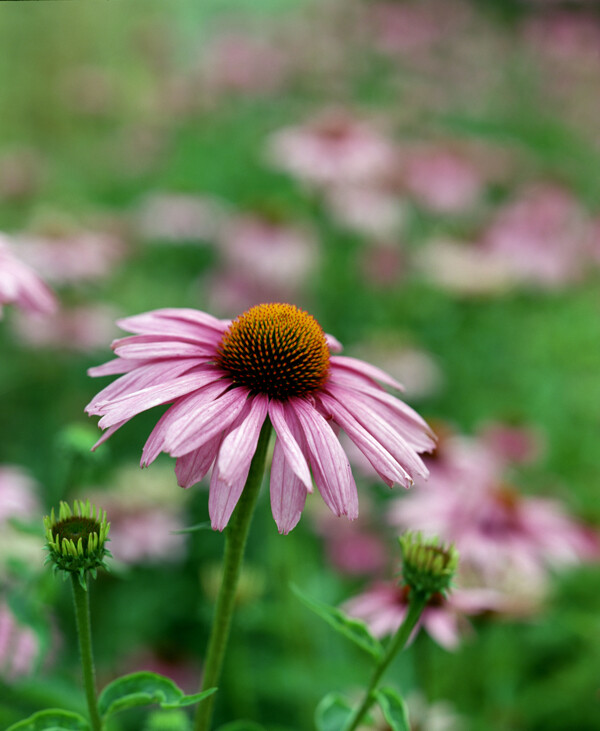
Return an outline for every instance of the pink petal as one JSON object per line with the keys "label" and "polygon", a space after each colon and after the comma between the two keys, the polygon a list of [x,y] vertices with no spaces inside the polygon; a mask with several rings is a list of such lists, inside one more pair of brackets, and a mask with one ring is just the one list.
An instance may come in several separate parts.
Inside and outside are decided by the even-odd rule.
{"label": "pink petal", "polygon": [[209,499],[209,514],[213,530],[221,531],[226,527],[244,488],[247,476],[247,472],[243,474],[233,483],[228,483],[220,479],[218,471],[213,469],[210,486]]}
{"label": "pink petal", "polygon": [[423,462],[414,449],[390,426],[388,422],[377,409],[362,402],[351,395],[348,391],[331,386],[330,391],[331,395],[344,405],[345,407],[355,418],[411,475],[414,473],[425,477],[429,474]]}
{"label": "pink petal", "polygon": [[87,372],[89,376],[96,377],[127,373],[141,366],[147,365],[146,362],[138,360],[128,360],[120,358],[115,358],[101,365],[89,368]]}
{"label": "pink petal", "polygon": [[409,474],[375,437],[366,430],[343,405],[327,394],[320,394],[320,399],[326,409],[330,411],[334,419],[346,432],[367,458],[377,472],[388,486],[392,487],[395,482],[409,488],[414,482]]}
{"label": "pink petal", "polygon": [[346,515],[351,519],[358,517],[358,500],[356,487],[347,458],[332,429],[322,415],[304,399],[294,398],[288,402],[298,419],[310,456],[310,462],[317,486],[325,502],[336,515]]}
{"label": "pink petal", "polygon": [[111,436],[122,426],[129,421],[129,418],[114,425],[110,428],[106,430],[94,445],[92,446],[91,451],[93,452]]}
{"label": "pink petal", "polygon": [[447,610],[427,608],[422,616],[422,624],[433,639],[441,646],[448,650],[454,650],[460,644],[460,636],[457,623],[457,618]]}
{"label": "pink petal", "polygon": [[217,455],[221,441],[221,434],[219,434],[196,450],[176,459],[175,473],[177,477],[178,485],[182,487],[187,488],[199,482],[204,478],[214,461]]}
{"label": "pink petal", "polygon": [[342,344],[332,335],[326,333],[325,338],[330,352],[342,352],[343,348]]}
{"label": "pink petal", "polygon": [[331,356],[330,361],[331,365],[337,368],[345,369],[371,381],[380,382],[398,390],[403,391],[404,387],[397,381],[384,371],[370,364],[358,359],[346,356]]}
{"label": "pink petal", "polygon": [[173,408],[177,408],[177,419],[170,424],[165,439],[166,449],[172,456],[179,457],[196,449],[220,432],[226,430],[235,419],[244,406],[248,393],[246,389],[240,387],[236,387],[217,396],[212,389],[213,386],[227,385],[227,381],[221,381],[204,388],[198,392],[182,398]]}
{"label": "pink petal", "polygon": [[305,486],[295,473],[287,461],[285,451],[281,441],[277,439],[275,445],[271,469],[270,482],[270,496],[272,513],[280,533],[285,535],[289,533],[299,521],[306,500],[307,490]]}
{"label": "pink petal", "polygon": [[102,403],[97,406],[97,413],[106,414],[99,420],[99,427],[108,428],[118,421],[129,418],[137,414],[159,405],[165,404],[219,380],[222,376],[222,372],[216,369],[207,369],[178,377],[176,379],[148,387],[111,401]]}
{"label": "pink petal", "polygon": [[286,462],[309,492],[313,491],[312,481],[308,465],[292,430],[295,426],[296,421],[293,410],[285,403],[274,399],[269,402],[269,416],[285,455]]}
{"label": "pink petal", "polygon": [[137,359],[163,359],[204,357],[214,357],[216,351],[212,345],[187,342],[174,337],[146,335],[135,335],[133,336],[119,339],[113,342],[111,346],[117,356],[124,358]]}
{"label": "pink petal", "polygon": [[187,308],[164,308],[121,319],[117,323],[121,328],[129,332],[144,334],[154,334],[163,332],[163,327],[167,332],[175,325],[182,326],[187,323],[195,327],[199,331],[207,330],[222,334],[229,325],[229,321],[220,320],[207,313],[198,310]]}
{"label": "pink petal", "polygon": [[259,436],[268,411],[268,398],[262,395],[257,395],[247,400],[245,406],[223,440],[219,452],[215,468],[221,481],[228,483],[235,483],[243,472],[247,476],[252,458],[256,450]]}

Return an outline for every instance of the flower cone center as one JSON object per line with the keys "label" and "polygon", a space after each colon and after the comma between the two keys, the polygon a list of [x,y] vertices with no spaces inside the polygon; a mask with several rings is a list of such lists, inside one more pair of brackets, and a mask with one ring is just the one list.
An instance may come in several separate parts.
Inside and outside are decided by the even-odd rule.
{"label": "flower cone center", "polygon": [[55,524],[52,529],[53,535],[59,536],[61,543],[63,538],[71,540],[76,544],[81,537],[84,544],[87,544],[88,536],[93,533],[100,533],[100,524],[94,519],[81,516],[72,516]]}
{"label": "flower cone center", "polygon": [[329,367],[329,351],[323,330],[311,315],[289,304],[262,304],[253,307],[234,320],[224,335],[218,350],[218,363],[231,377],[236,385],[247,386],[253,393],[262,393],[281,400],[310,393],[320,388],[327,379]]}

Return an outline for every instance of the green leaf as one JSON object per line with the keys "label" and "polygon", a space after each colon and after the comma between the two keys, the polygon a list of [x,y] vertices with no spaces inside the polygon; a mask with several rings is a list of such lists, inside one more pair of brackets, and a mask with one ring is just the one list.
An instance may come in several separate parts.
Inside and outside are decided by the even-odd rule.
{"label": "green leaf", "polygon": [[217,691],[215,687],[200,693],[192,695],[185,695],[181,689],[169,678],[147,671],[141,671],[118,678],[105,687],[98,698],[99,711],[103,717],[132,707],[157,703],[164,709],[175,708],[190,705],[198,702]]}
{"label": "green leaf", "polygon": [[256,723],[248,721],[239,720],[227,724],[219,728],[218,731],[265,731],[264,727]]}
{"label": "green leaf", "polygon": [[341,695],[332,692],[325,696],[318,705],[315,712],[315,722],[317,731],[343,731],[349,720],[352,714],[352,709],[348,703]]}
{"label": "green leaf", "polygon": [[298,597],[306,606],[331,625],[334,629],[348,638],[379,661],[383,654],[383,647],[373,636],[363,621],[350,617],[338,608],[325,604],[306,595],[296,586],[292,584],[291,588]]}
{"label": "green leaf", "polygon": [[384,688],[375,692],[376,699],[382,711],[386,721],[390,726],[393,731],[410,731],[410,726],[407,707],[405,701],[394,689],[388,688]]}
{"label": "green leaf", "polygon": [[24,720],[10,726],[6,731],[90,731],[90,727],[87,721],[81,716],[75,713],[58,709],[48,709],[36,713]]}

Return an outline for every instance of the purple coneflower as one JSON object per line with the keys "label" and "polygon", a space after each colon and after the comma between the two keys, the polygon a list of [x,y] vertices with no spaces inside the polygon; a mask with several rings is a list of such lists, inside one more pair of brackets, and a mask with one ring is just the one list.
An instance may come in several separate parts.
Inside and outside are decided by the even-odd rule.
{"label": "purple coneflower", "polygon": [[2,315],[2,305],[7,304],[15,304],[30,313],[52,313],[56,308],[56,301],[54,295],[30,267],[21,261],[13,252],[7,237],[0,233],[0,319]]}
{"label": "purple coneflower", "polygon": [[92,376],[124,374],[98,394],[86,408],[88,413],[102,416],[98,425],[106,431],[98,445],[134,416],[156,405],[172,403],[153,429],[143,449],[141,466],[149,465],[162,451],[176,457],[177,483],[186,488],[200,481],[213,465],[208,508],[214,530],[224,530],[244,488],[263,423],[269,417],[276,434],[270,482],[272,512],[280,533],[288,533],[298,522],[308,493],[314,491],[310,472],[326,504],[335,514],[354,519],[358,514],[358,497],[350,466],[333,427],[338,424],[361,449],[386,484],[410,486],[414,475],[428,474],[418,453],[433,449],[433,436],[424,420],[407,405],[383,389],[380,383],[399,390],[400,384],[383,371],[358,359],[329,354],[342,348],[334,338],[325,334],[314,317],[290,304],[260,304],[231,321],[222,320],[193,309],[162,309],[123,319],[118,325],[135,334],[112,343],[117,359],[90,370]]}

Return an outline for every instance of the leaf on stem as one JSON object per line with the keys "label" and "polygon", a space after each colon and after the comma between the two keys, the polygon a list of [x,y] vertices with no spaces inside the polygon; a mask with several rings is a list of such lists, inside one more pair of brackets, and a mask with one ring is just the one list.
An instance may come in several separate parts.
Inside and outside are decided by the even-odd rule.
{"label": "leaf on stem", "polygon": [[344,698],[337,693],[332,692],[325,696],[318,705],[315,712],[315,724],[318,731],[343,731],[352,716],[352,708]]}
{"label": "leaf on stem", "polygon": [[217,690],[215,687],[194,695],[187,695],[170,679],[155,673],[147,671],[141,671],[117,678],[104,688],[99,697],[98,702],[100,714],[104,717],[132,707],[157,703],[164,709],[181,707],[194,704],[203,700]]}
{"label": "leaf on stem", "polygon": [[36,713],[24,720],[10,726],[6,731],[90,731],[90,727],[87,721],[83,717],[76,713],[59,709],[48,709]]}
{"label": "leaf on stem", "polygon": [[314,599],[306,595],[296,586],[292,584],[291,588],[301,601],[310,609],[327,622],[338,632],[347,637],[377,660],[381,659],[384,649],[377,639],[373,637],[366,625],[363,621],[348,616],[341,610]]}
{"label": "leaf on stem", "polygon": [[385,719],[393,731],[410,731],[410,726],[408,714],[408,709],[404,700],[393,688],[383,688],[375,692],[376,700],[382,711]]}
{"label": "leaf on stem", "polygon": [[265,731],[264,727],[254,722],[246,721],[242,720],[238,720],[227,724],[219,728],[218,731]]}

